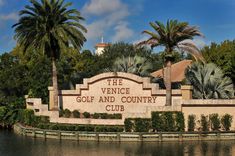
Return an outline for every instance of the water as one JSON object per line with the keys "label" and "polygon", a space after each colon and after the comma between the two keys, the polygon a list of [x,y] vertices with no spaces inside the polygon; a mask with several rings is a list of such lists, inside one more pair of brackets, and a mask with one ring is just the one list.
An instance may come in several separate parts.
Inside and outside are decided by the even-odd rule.
{"label": "water", "polygon": [[4,131],[0,131],[0,156],[230,156],[235,155],[235,141],[189,141],[180,143],[178,142],[149,143],[138,143],[130,142],[126,143],[104,142],[96,143],[98,142],[89,142],[85,141],[81,142],[65,140],[61,141],[52,139],[43,140],[45,139],[26,137],[17,135],[12,132]]}

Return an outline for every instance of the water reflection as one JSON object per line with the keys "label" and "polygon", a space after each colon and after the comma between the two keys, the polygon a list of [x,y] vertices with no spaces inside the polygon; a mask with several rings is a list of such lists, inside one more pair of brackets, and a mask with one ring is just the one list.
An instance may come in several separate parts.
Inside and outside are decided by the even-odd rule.
{"label": "water reflection", "polygon": [[72,155],[81,156],[206,156],[210,155],[217,156],[232,156],[233,153],[235,153],[235,141],[190,141],[180,142],[146,143],[121,143],[99,142],[101,143],[93,142],[82,142],[70,141],[66,140],[62,141],[49,139],[48,140],[40,139],[35,139],[28,137],[19,136],[12,133],[13,132],[0,131],[0,156],[64,156],[74,156]]}

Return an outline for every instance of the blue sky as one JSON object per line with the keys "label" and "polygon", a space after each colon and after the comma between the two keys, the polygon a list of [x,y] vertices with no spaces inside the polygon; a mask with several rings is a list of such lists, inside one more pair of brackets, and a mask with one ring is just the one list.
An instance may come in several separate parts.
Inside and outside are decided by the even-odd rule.
{"label": "blue sky", "polygon": [[[151,30],[149,23],[151,21],[161,21],[165,23],[168,19],[177,19],[180,21],[187,21],[191,25],[199,26],[201,31],[205,36],[205,38],[196,38],[195,41],[198,46],[201,47],[212,42],[220,42],[227,39],[231,40],[235,39],[235,0],[64,0],[67,1],[73,1],[73,6],[71,7],[78,9],[86,20],[83,24],[87,27],[88,31],[85,35],[87,39],[83,49],[89,49],[94,51],[94,45],[101,41],[101,37],[104,36],[104,41],[113,43],[121,41],[131,43],[135,43],[147,38],[141,32],[147,29]],[[29,0],[0,0],[0,53],[12,51],[16,43],[13,38],[14,34],[14,30],[10,27],[18,21],[18,11],[24,8],[25,4],[29,4]]]}

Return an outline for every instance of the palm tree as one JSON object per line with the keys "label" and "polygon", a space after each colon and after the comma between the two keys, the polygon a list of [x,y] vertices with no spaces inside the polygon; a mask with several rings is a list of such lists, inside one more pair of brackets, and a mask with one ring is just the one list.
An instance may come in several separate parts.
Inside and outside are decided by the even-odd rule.
{"label": "palm tree", "polygon": [[221,69],[214,64],[212,63],[207,64],[199,63],[193,63],[192,66],[187,68],[185,72],[186,80],[188,82],[193,86],[193,97],[199,99],[229,99],[233,97],[234,93],[233,84],[231,79],[225,76],[224,75]]}
{"label": "palm tree", "polygon": [[30,48],[35,49],[36,52],[41,52],[51,58],[52,62],[52,78],[54,93],[54,105],[52,110],[58,110],[58,88],[57,77],[56,60],[59,59],[61,51],[66,49],[67,47],[72,46],[78,51],[86,40],[83,33],[87,31],[84,26],[80,25],[80,21],[84,19],[76,9],[69,9],[67,8],[73,4],[71,3],[64,3],[64,0],[42,0],[39,2],[36,0],[30,0],[31,5],[26,5],[24,10],[21,10],[19,14],[21,16],[18,22],[12,26],[15,28],[15,37],[20,45],[24,46],[24,51]]}
{"label": "palm tree", "polygon": [[106,73],[107,71],[116,72],[123,72],[135,74],[141,76],[149,76],[150,71],[152,68],[152,64],[144,57],[140,57],[142,56],[135,55],[134,57],[128,56],[130,57],[123,57],[125,56],[119,57],[117,58],[114,63],[112,68],[110,69],[105,69]]}
{"label": "palm tree", "polygon": [[171,101],[172,103],[171,96],[171,67],[173,56],[173,50],[187,52],[191,54],[197,59],[203,59],[197,47],[193,42],[192,40],[194,36],[202,36],[197,27],[193,26],[188,26],[190,25],[186,22],[179,22],[176,20],[168,20],[166,24],[166,25],[158,21],[154,23],[150,21],[150,25],[155,31],[156,32],[152,32],[147,30],[143,31],[143,33],[150,35],[150,38],[146,40],[139,43],[138,45],[150,45],[152,49],[153,48],[159,46],[164,46],[165,48],[165,65],[166,67],[164,73],[164,81],[166,88],[166,106],[171,106]]}

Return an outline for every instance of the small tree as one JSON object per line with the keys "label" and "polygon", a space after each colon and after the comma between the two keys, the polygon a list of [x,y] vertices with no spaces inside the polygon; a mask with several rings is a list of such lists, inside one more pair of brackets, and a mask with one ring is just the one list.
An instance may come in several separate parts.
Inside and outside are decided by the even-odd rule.
{"label": "small tree", "polygon": [[189,115],[188,118],[188,131],[194,131],[196,123],[195,122],[196,116],[192,114],[193,115]]}
{"label": "small tree", "polygon": [[226,131],[229,131],[231,126],[232,120],[233,117],[231,115],[227,114],[226,113],[223,117],[222,115],[221,122],[221,123],[223,127]]}
{"label": "small tree", "polygon": [[208,117],[204,115],[201,115],[201,125],[202,131],[209,131],[209,126]]}
{"label": "small tree", "polygon": [[220,128],[220,121],[219,116],[216,112],[216,114],[213,114],[209,115],[209,117],[211,125],[211,129],[214,131],[218,131]]}
{"label": "small tree", "polygon": [[63,114],[64,114],[65,117],[68,118],[71,116],[71,111],[67,109],[65,109]]}
{"label": "small tree", "polygon": [[127,118],[126,120],[125,118],[124,124],[125,128],[125,132],[131,132],[133,128],[133,121],[132,123],[131,119]]}

